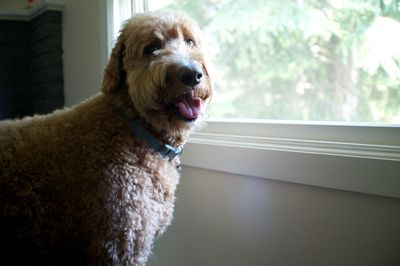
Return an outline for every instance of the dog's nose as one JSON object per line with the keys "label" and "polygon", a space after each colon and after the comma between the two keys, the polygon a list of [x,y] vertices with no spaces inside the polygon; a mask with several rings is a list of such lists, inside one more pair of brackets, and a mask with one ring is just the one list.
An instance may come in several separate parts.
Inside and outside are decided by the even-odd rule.
{"label": "dog's nose", "polygon": [[201,81],[203,76],[202,70],[197,66],[193,66],[187,67],[189,66],[185,66],[181,68],[178,73],[178,77],[179,79],[184,85],[193,87],[194,86],[198,85]]}

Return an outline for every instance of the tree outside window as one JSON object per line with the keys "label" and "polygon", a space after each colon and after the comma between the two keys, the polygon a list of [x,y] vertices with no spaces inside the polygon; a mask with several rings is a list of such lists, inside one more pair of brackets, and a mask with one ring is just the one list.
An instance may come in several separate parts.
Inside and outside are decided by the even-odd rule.
{"label": "tree outside window", "polygon": [[[164,2],[166,8],[182,10],[197,20],[207,37],[216,69],[216,91],[209,108],[209,118],[239,118],[361,122],[400,123],[400,5],[398,0],[262,0],[258,1],[236,0],[177,0]],[[149,1],[150,6],[160,7],[158,1]]]}

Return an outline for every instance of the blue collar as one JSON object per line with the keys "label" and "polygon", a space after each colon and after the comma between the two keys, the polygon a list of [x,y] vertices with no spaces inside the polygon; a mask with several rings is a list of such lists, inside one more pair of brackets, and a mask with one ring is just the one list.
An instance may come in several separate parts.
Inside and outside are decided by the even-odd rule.
{"label": "blue collar", "polygon": [[162,157],[167,159],[170,161],[181,154],[183,150],[183,147],[180,147],[176,148],[164,143],[159,140],[153,135],[141,126],[139,122],[136,120],[128,117],[128,121],[131,129],[134,135],[139,138],[146,141],[149,147],[156,151],[160,153]]}

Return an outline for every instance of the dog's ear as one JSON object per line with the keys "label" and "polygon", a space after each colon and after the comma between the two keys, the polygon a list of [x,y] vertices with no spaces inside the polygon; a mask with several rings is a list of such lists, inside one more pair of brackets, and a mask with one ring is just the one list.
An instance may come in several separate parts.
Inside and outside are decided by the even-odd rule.
{"label": "dog's ear", "polygon": [[116,44],[113,49],[108,63],[105,69],[102,85],[102,89],[101,89],[103,93],[111,93],[116,91],[119,87],[121,85],[125,83],[126,75],[123,65],[123,58],[125,51],[125,46],[122,31],[119,36]]}

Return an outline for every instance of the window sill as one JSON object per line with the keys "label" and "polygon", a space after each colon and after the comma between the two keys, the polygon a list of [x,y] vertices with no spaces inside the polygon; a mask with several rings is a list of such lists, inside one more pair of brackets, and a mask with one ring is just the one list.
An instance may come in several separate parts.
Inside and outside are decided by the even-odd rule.
{"label": "window sill", "polygon": [[367,125],[316,123],[300,123],[283,121],[273,122],[265,121],[261,122],[233,121],[211,121],[203,130],[193,134],[183,153],[182,160],[183,165],[231,173],[336,189],[400,198],[400,179],[398,175],[400,171],[400,147],[398,137],[400,133],[400,128],[395,125]]}

